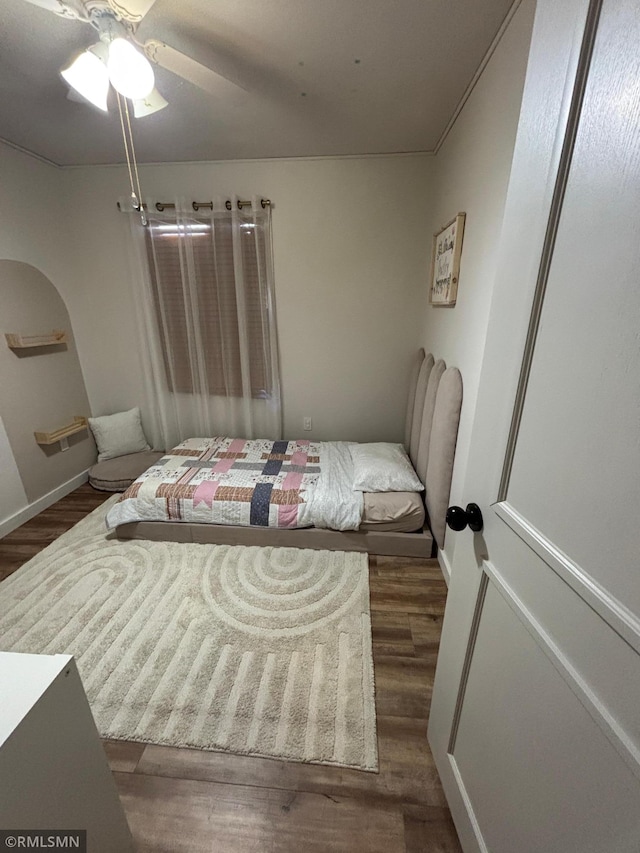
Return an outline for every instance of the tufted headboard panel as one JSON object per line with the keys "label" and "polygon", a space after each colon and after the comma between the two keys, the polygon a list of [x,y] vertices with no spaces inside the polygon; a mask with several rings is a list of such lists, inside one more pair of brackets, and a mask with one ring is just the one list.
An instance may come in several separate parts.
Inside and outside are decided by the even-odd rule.
{"label": "tufted headboard panel", "polygon": [[430,528],[435,540],[441,549],[444,544],[446,525],[445,518],[449,500],[457,437],[463,395],[462,376],[457,368],[450,367],[444,371],[438,385],[432,422],[425,482],[425,499]]}
{"label": "tufted headboard panel", "polygon": [[425,354],[421,348],[413,362],[405,429],[405,441],[411,461],[425,487],[425,502],[430,528],[437,546],[443,548],[446,526],[445,517],[448,506],[463,392],[460,370],[454,367],[447,368],[442,358],[436,361],[431,353]]}
{"label": "tufted headboard panel", "polygon": [[426,482],[431,433],[437,393],[441,378],[446,370],[445,360],[439,359],[435,363],[430,373],[424,402],[417,458],[415,465],[416,470],[421,481],[425,484]]}
{"label": "tufted headboard panel", "polygon": [[409,456],[415,468],[417,461],[424,405],[429,378],[434,362],[433,354],[429,353],[425,357],[420,367],[417,379],[411,425],[411,430],[409,446]]}
{"label": "tufted headboard panel", "polygon": [[412,364],[409,386],[409,390],[405,422],[405,435],[404,442],[405,448],[408,452],[410,446],[412,425],[416,391],[417,382],[420,369],[425,357],[425,353],[424,349],[420,348]]}

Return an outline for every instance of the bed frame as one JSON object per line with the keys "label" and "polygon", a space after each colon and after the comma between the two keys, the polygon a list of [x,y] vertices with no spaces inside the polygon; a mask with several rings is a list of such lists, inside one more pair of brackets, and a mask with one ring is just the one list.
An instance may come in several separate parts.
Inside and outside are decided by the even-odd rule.
{"label": "bed frame", "polygon": [[174,522],[149,521],[127,523],[116,528],[117,538],[162,541],[190,542],[231,545],[287,547],[365,552],[381,555],[427,557],[431,555],[434,540],[426,523],[422,531],[414,533],[364,531],[340,531],[316,528],[285,529]]}
{"label": "bed frame", "polygon": [[412,462],[426,490],[425,504],[427,521],[422,530],[414,533],[367,530],[339,531],[315,528],[283,529],[198,523],[151,521],[126,523],[115,528],[118,539],[136,539],[233,545],[287,547],[364,552],[387,556],[430,557],[444,544],[446,511],[448,504],[462,398],[462,379],[457,368],[447,368],[443,360],[436,361],[421,348],[413,364],[407,408],[405,442]]}

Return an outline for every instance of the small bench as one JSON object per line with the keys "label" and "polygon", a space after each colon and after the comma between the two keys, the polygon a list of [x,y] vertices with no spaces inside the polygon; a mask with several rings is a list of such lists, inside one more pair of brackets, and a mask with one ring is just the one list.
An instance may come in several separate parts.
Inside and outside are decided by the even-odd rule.
{"label": "small bench", "polygon": [[89,482],[95,489],[110,492],[123,492],[145,471],[160,460],[164,455],[163,453],[149,450],[120,456],[97,463],[89,470]]}

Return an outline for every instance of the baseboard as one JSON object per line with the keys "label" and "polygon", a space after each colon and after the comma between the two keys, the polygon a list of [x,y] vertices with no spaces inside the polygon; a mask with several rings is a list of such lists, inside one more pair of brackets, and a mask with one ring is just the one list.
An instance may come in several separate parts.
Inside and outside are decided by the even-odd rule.
{"label": "baseboard", "polygon": [[437,558],[442,571],[445,582],[448,588],[450,583],[451,573],[451,566],[449,560],[444,552],[440,548],[438,551]]}
{"label": "baseboard", "polygon": [[88,481],[88,469],[87,469],[25,507],[6,519],[0,522],[0,539],[8,534],[77,488],[84,483]]}

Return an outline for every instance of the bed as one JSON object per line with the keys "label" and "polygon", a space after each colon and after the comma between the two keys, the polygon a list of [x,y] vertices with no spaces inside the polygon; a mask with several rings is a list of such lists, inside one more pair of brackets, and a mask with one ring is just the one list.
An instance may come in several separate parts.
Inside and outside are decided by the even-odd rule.
{"label": "bed", "polygon": [[247,440],[224,436],[189,439],[171,450],[144,472],[109,510],[106,523],[122,539],[135,538],[206,543],[284,546],[337,550],[353,550],[385,555],[428,556],[444,544],[445,522],[462,397],[461,373],[420,350],[413,364],[407,408],[405,442],[409,458],[426,491],[365,493],[353,490],[353,469],[349,442]]}

